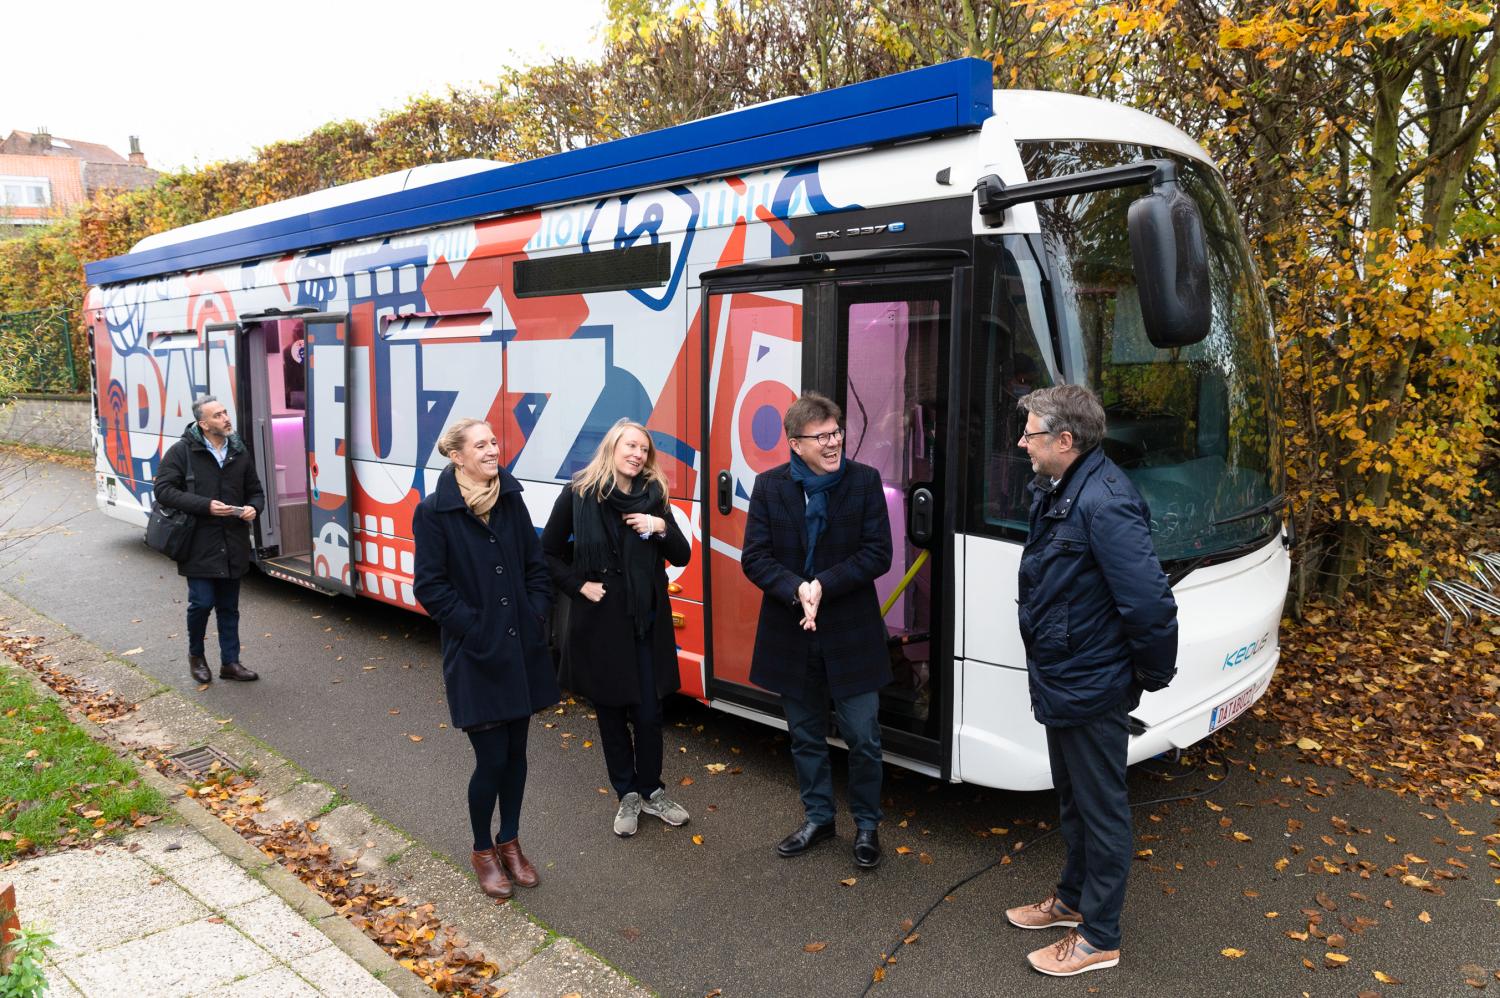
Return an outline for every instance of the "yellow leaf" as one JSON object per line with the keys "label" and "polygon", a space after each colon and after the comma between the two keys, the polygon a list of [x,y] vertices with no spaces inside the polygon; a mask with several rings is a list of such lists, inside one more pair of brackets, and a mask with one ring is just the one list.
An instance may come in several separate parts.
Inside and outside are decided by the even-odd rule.
{"label": "yellow leaf", "polygon": [[819,941],[803,945],[804,952],[811,953],[820,952],[828,946],[826,942]]}
{"label": "yellow leaf", "polygon": [[1432,919],[1431,915],[1426,911],[1424,910],[1417,916],[1419,921],[1423,922],[1424,924],[1431,923]]}
{"label": "yellow leaf", "polygon": [[408,734],[408,738],[413,742],[419,742],[423,741],[423,736],[411,734]]}
{"label": "yellow leaf", "polygon": [[1286,869],[1289,864],[1289,859],[1284,857],[1277,860],[1275,864],[1275,869],[1278,871],[1282,871]]}
{"label": "yellow leaf", "polygon": [[1470,733],[1464,733],[1459,736],[1459,740],[1465,743],[1472,744],[1476,749],[1484,749],[1484,742],[1481,737]]}
{"label": "yellow leaf", "polygon": [[853,887],[857,882],[857,878],[853,877],[848,877],[839,881],[840,884],[847,887]]}
{"label": "yellow leaf", "polygon": [[693,843],[700,846],[704,844],[704,837],[700,834],[694,834],[692,838]]}
{"label": "yellow leaf", "polygon": [[1239,831],[1235,831],[1232,836],[1236,841],[1245,842],[1252,841],[1252,837],[1246,833]]}
{"label": "yellow leaf", "polygon": [[1230,959],[1238,959],[1244,956],[1246,951],[1234,948],[1225,948],[1221,950],[1221,955]]}
{"label": "yellow leaf", "polygon": [[909,854],[913,851],[911,847],[902,845],[896,848],[897,855],[905,855]]}
{"label": "yellow leaf", "polygon": [[1321,744],[1308,737],[1304,736],[1296,740],[1296,746],[1305,751],[1318,751],[1322,749]]}
{"label": "yellow leaf", "polygon": [[1346,955],[1330,951],[1325,953],[1325,960],[1333,964],[1341,965],[1348,962],[1350,958]]}
{"label": "yellow leaf", "polygon": [[1390,976],[1379,970],[1374,970],[1373,975],[1380,983],[1392,985],[1398,985],[1403,982]]}

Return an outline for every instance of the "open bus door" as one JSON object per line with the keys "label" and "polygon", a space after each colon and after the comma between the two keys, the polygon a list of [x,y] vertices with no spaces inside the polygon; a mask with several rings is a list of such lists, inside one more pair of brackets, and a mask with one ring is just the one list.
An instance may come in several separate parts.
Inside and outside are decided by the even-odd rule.
{"label": "open bus door", "polygon": [[704,276],[705,413],[707,421],[703,508],[706,512],[708,697],[726,710],[776,715],[780,710],[775,697],[750,683],[748,675],[762,593],[745,579],[739,560],[754,477],[789,458],[781,416],[802,389],[819,390],[845,410],[845,456],[875,467],[882,476],[893,535],[893,566],[875,585],[882,604],[894,681],[880,693],[883,748],[910,766],[946,778],[951,766],[953,653],[952,516],[948,445],[956,415],[950,411],[955,289],[968,271],[955,268],[957,253],[888,253],[799,268],[794,261],[736,267]]}
{"label": "open bus door", "polygon": [[267,497],[267,514],[261,530],[262,552],[261,569],[272,576],[318,590],[349,595],[354,593],[351,553],[351,446],[348,392],[349,387],[348,315],[295,310],[246,317],[249,365],[246,378],[251,409],[245,432],[253,435],[258,453],[258,466]]}

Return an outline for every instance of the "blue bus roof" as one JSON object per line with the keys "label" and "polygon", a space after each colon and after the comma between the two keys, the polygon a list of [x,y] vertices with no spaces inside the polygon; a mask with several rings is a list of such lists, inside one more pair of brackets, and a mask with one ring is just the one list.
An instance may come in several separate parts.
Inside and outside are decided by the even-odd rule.
{"label": "blue bus roof", "polygon": [[992,65],[972,57],[817,93],[755,106],[639,135],[457,178],[143,250],[88,264],[85,271],[90,284],[106,285],[229,264],[513,211],[734,172],[776,163],[807,160],[840,151],[978,128],[992,113]]}

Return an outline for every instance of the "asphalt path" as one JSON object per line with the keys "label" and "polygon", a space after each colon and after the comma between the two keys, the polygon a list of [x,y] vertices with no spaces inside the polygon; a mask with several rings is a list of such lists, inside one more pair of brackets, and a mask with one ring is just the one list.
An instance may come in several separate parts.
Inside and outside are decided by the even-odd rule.
{"label": "asphalt path", "polygon": [[[779,996],[1101,994],[1112,995],[1433,995],[1474,993],[1467,976],[1500,988],[1500,868],[1487,855],[1500,807],[1485,799],[1445,808],[1354,784],[1339,771],[1303,765],[1268,725],[1247,716],[1203,755],[1226,765],[1155,763],[1131,771],[1138,853],[1123,921],[1124,949],[1120,968],[1066,980],[1044,979],[1027,969],[1023,955],[1059,934],[1010,929],[1002,909],[1047,896],[1061,859],[1053,796],[952,786],[899,770],[887,772],[882,868],[860,872],[848,856],[853,824],[841,810],[841,839],[788,862],[772,849],[801,816],[783,734],[676,697],[668,706],[666,779],[694,820],[677,830],[643,816],[640,835],[617,839],[596,729],[586,703],[569,703],[534,719],[522,839],[542,869],[543,885],[520,898],[526,909],[665,996]],[[244,661],[263,676],[256,684],[214,683],[200,694],[187,674],[184,635],[185,586],[171,563],[142,546],[141,532],[95,511],[91,473],[6,457],[0,468],[0,588],[206,705],[426,845],[466,866],[469,837],[463,800],[472,755],[462,733],[447,728],[436,630],[424,617],[372,602],[322,596],[251,573],[241,597]]]}

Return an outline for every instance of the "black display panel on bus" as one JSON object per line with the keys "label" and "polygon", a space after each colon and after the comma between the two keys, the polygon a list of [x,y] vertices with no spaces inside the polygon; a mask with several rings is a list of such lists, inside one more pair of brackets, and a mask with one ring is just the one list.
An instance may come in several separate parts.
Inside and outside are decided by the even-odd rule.
{"label": "black display panel on bus", "polygon": [[514,268],[514,287],[516,295],[521,298],[597,292],[665,286],[671,277],[671,242],[518,261]]}

